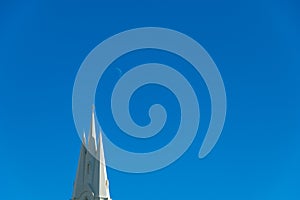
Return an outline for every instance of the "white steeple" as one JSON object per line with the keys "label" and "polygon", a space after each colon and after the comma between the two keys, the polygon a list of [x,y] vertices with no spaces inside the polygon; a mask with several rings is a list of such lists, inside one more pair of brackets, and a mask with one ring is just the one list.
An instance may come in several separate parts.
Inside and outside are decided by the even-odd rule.
{"label": "white steeple", "polygon": [[99,159],[100,161],[100,199],[110,199],[109,186],[109,184],[107,176],[105,160],[104,156],[104,152],[102,140],[102,134],[101,132],[99,133],[98,146],[97,157],[101,159]]}
{"label": "white steeple", "polygon": [[83,133],[83,137],[82,135],[83,139],[82,137],[83,143],[85,146],[86,144],[86,136],[84,131]]}
{"label": "white steeple", "polygon": [[80,155],[74,187],[73,193],[72,200],[111,200],[108,186],[108,182],[105,161],[103,148],[102,137],[102,133],[99,134],[98,143],[98,148],[96,142],[96,130],[95,121],[94,106],[93,106],[90,131],[88,138],[88,144],[86,145],[85,133],[83,136],[83,141],[80,153]]}
{"label": "white steeple", "polygon": [[88,148],[90,152],[91,152],[94,156],[97,150],[96,143],[96,134],[95,117],[95,112],[94,114],[95,108],[93,104],[92,109],[92,114],[90,128],[90,132],[88,138]]}

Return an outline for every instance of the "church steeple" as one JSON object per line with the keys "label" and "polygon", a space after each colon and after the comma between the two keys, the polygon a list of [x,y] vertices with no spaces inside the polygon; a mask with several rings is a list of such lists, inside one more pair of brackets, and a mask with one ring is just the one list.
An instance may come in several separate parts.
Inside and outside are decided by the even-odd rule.
{"label": "church steeple", "polygon": [[94,111],[95,109],[93,104],[92,108],[92,112],[90,128],[90,132],[88,138],[88,148],[90,152],[91,152],[94,156],[97,150],[96,141],[96,134],[95,117],[95,111]]}
{"label": "church steeple", "polygon": [[104,152],[102,140],[102,134],[100,131],[99,135],[98,144],[98,148],[97,155],[100,161],[100,178],[101,176],[100,183],[100,198],[105,199],[110,199],[109,187],[109,183],[107,177],[106,167],[104,155]]}
{"label": "church steeple", "polygon": [[96,144],[96,131],[95,120],[94,105],[93,107],[91,121],[91,125],[89,134],[87,144],[86,143],[85,134],[83,134],[83,141],[80,153],[79,161],[77,171],[72,199],[73,200],[111,200],[109,191],[104,154],[102,140],[102,135],[100,131],[98,142],[98,147]]}

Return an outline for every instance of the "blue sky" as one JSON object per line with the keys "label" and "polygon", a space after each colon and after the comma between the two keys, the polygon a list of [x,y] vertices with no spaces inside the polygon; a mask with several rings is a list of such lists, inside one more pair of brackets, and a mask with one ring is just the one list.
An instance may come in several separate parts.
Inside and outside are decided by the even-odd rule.
{"label": "blue sky", "polygon": [[[212,152],[203,160],[198,159],[197,155],[209,122],[210,112],[209,98],[203,81],[200,88],[195,88],[201,104],[201,119],[199,132],[194,142],[185,154],[177,161],[165,169],[145,174],[130,174],[108,169],[112,198],[116,200],[121,199],[173,199],[178,198],[214,200],[223,199],[267,200],[300,199],[300,135],[299,79],[300,25],[299,3],[295,1],[172,1],[94,1],[9,1],[0,3],[0,96],[0,154],[1,158],[0,173],[1,199],[67,199],[71,197],[81,142],[75,129],[72,114],[72,91],[75,78],[80,65],[89,52],[102,41],[115,34],[128,29],[149,26],[165,27],[185,33],[200,43],[215,61],[223,78],[226,89],[228,105],[227,117],[222,135]],[[132,101],[132,114],[139,124],[147,124],[147,118],[140,111],[147,108],[139,98],[148,95],[153,98],[146,103],[159,102],[166,105],[171,113],[165,132],[166,137],[143,145],[126,137],[114,138],[110,131],[118,132],[106,106],[109,90],[115,77],[108,71],[102,87],[98,87],[96,99],[97,115],[102,119],[104,132],[125,148],[132,150],[133,142],[136,146],[135,151],[142,152],[160,146],[170,138],[178,120],[178,105],[172,94],[162,88],[152,86],[136,93]],[[163,62],[176,65],[177,61],[164,52],[139,52],[120,61],[121,65],[128,66],[138,60],[156,59],[159,53],[164,53],[158,58]],[[202,82],[201,77],[191,75],[190,81]],[[186,70],[187,77],[193,73]],[[101,94],[107,94],[106,98],[101,98]]]}

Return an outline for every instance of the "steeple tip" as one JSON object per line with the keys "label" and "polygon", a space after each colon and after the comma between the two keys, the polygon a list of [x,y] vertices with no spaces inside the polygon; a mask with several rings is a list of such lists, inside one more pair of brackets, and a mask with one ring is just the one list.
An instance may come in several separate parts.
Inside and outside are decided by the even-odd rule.
{"label": "steeple tip", "polygon": [[97,148],[96,145],[96,130],[95,115],[95,111],[94,113],[95,107],[93,103],[92,108],[92,112],[90,128],[90,132],[88,138],[88,145],[89,151],[90,149],[92,153],[96,153]]}
{"label": "steeple tip", "polygon": [[84,146],[86,146],[86,135],[84,130],[83,133],[82,137]]}

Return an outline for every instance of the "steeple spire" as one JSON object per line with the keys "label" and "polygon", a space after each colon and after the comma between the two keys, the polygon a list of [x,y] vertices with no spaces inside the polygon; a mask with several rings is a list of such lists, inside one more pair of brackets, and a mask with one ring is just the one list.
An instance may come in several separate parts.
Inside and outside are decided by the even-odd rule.
{"label": "steeple spire", "polygon": [[92,112],[90,128],[90,132],[88,138],[88,145],[89,151],[93,154],[95,154],[97,150],[96,143],[96,133],[95,116],[95,107],[93,104],[92,108]]}
{"label": "steeple spire", "polygon": [[86,136],[84,131],[83,133],[83,137],[82,135],[83,139],[82,137],[83,143],[85,146],[86,144]]}
{"label": "steeple spire", "polygon": [[102,134],[100,130],[98,141],[98,146],[97,157],[99,158],[100,162],[100,184],[99,182],[100,189],[99,187],[100,193],[100,199],[105,199],[110,200],[109,185],[108,179],[107,176],[105,160],[104,153],[103,145],[102,140]]}
{"label": "steeple spire", "polygon": [[90,132],[88,138],[88,144],[86,144],[85,134],[83,134],[83,140],[79,160],[73,194],[72,200],[107,200],[111,200],[108,186],[108,182],[105,162],[104,155],[102,139],[102,135],[100,131],[98,142],[98,147],[97,149],[96,140],[95,112],[93,105],[92,110],[92,114],[90,128]]}

